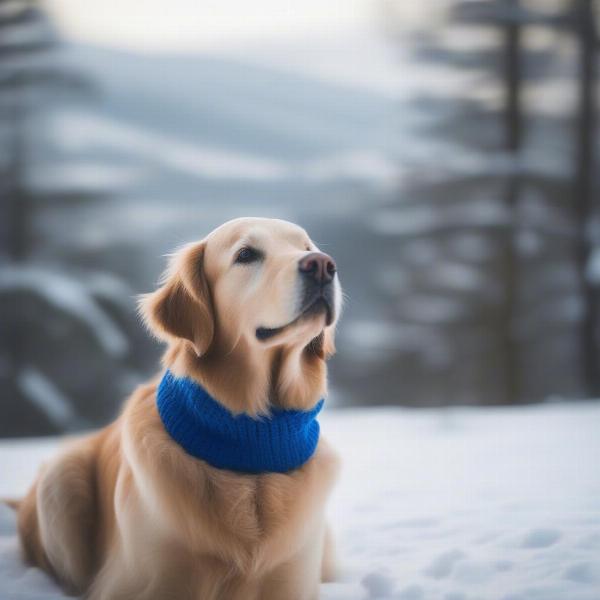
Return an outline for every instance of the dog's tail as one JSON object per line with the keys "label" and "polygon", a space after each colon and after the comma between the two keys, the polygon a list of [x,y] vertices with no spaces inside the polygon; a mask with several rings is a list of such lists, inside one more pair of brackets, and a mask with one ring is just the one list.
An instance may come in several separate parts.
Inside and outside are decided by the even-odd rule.
{"label": "dog's tail", "polygon": [[21,500],[17,499],[6,498],[2,498],[1,497],[0,502],[5,504],[9,507],[16,511],[18,510],[21,504]]}

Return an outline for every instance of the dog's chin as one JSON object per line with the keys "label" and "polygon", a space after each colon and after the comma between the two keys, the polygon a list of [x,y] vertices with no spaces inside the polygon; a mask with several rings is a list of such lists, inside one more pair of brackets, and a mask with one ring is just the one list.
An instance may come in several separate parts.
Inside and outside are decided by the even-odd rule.
{"label": "dog's chin", "polygon": [[277,328],[257,327],[255,334],[257,339],[262,342],[266,342],[283,337],[283,334],[302,329],[312,329],[311,325],[318,326],[320,329],[333,323],[335,318],[333,307],[325,298],[319,297],[305,308],[300,314],[287,324]]}

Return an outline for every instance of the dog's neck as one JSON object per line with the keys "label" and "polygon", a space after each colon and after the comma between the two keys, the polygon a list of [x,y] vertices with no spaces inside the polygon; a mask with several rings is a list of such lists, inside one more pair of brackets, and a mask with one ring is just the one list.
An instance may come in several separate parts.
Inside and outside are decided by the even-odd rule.
{"label": "dog's neck", "polygon": [[311,344],[304,347],[278,348],[264,349],[262,355],[255,354],[241,342],[232,350],[223,352],[217,347],[203,357],[198,357],[189,343],[182,340],[172,343],[163,357],[163,364],[179,377],[189,377],[201,385],[226,408],[235,413],[246,413],[251,415],[266,414],[271,407],[294,410],[310,410],[326,395],[327,373],[322,354]]}
{"label": "dog's neck", "polygon": [[267,416],[234,415],[219,403],[198,383],[188,377],[176,377],[167,369],[158,387],[156,397],[158,412],[167,433],[189,454],[217,468],[247,473],[285,473],[299,468],[311,458],[317,447],[319,436],[319,425],[316,418],[323,404],[322,399],[311,410],[305,411],[271,408]]}

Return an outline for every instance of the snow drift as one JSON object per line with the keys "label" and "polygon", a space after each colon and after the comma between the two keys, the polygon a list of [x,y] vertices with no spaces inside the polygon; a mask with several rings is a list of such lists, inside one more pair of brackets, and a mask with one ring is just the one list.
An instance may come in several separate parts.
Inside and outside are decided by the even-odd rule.
{"label": "snow drift", "polygon": [[[566,403],[514,408],[483,409],[463,408],[420,410],[397,409],[330,411],[322,417],[323,431],[338,448],[344,459],[343,475],[330,506],[330,516],[337,534],[341,571],[338,583],[322,585],[322,600],[598,600],[600,593],[600,474],[600,403]],[[19,557],[13,512],[0,506],[0,599],[5,600],[53,600],[62,597],[59,590],[39,570],[26,567]],[[54,451],[55,440],[0,442],[0,496],[22,493],[35,473],[38,463]]]}

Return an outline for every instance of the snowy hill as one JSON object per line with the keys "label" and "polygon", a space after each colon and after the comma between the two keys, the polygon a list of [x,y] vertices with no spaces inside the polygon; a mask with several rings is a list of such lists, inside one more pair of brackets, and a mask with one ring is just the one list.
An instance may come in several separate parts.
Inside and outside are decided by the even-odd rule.
{"label": "snowy hill", "polygon": [[[337,534],[342,570],[339,582],[322,586],[322,600],[597,600],[600,596],[600,476],[597,458],[600,454],[600,404],[550,404],[524,408],[488,409],[369,410],[327,411],[322,420],[323,430],[344,457],[344,472],[330,507],[330,516]],[[38,570],[25,568],[19,560],[12,512],[0,507],[0,599],[5,600],[53,600],[62,596]],[[23,493],[40,461],[51,453],[56,444],[54,440],[0,442],[0,495]]]}
{"label": "snowy hill", "polygon": [[[98,158],[140,158],[183,174],[224,180],[247,179],[268,182],[289,179],[326,180],[365,179],[377,184],[396,173],[392,159],[400,144],[389,127],[397,109],[394,99],[376,92],[323,81],[273,68],[223,57],[199,55],[148,55],[111,49],[66,45],[61,52],[61,62],[90,79],[97,93],[91,105],[74,113],[63,110],[52,132],[52,138],[77,151],[77,156],[96,153]],[[174,153],[186,154],[188,160],[162,160]],[[220,157],[223,169],[214,168]]]}

